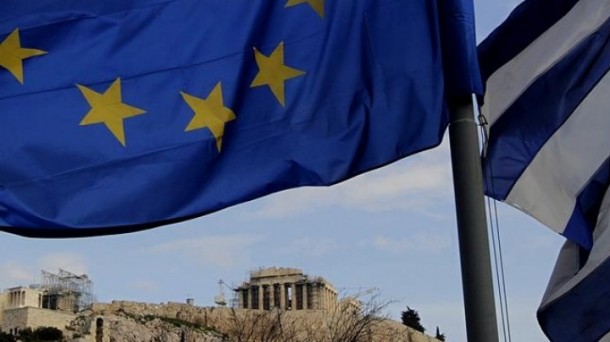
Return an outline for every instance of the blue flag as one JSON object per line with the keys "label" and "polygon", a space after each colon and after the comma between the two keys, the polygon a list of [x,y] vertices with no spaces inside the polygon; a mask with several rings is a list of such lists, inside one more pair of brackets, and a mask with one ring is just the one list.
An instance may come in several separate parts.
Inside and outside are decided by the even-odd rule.
{"label": "blue flag", "polygon": [[483,162],[488,195],[511,204],[527,213],[568,239],[561,252],[538,313],[538,319],[543,330],[552,341],[597,341],[610,331],[610,229],[608,188],[610,183],[610,113],[610,3],[606,0],[526,0],[479,47],[482,74],[487,88],[482,113],[490,124],[488,144]]}
{"label": "blue flag", "polygon": [[[402,0],[279,0],[275,1],[225,0],[7,0],[0,2],[0,144],[0,229],[16,234],[40,237],[62,237],[125,233],[196,217],[288,188],[310,185],[330,185],[439,144],[447,125],[446,99],[464,96],[481,90],[472,31],[472,2],[465,0],[422,1]],[[453,54],[443,45],[456,40],[447,34],[466,36],[450,48],[457,59],[443,58]]]}

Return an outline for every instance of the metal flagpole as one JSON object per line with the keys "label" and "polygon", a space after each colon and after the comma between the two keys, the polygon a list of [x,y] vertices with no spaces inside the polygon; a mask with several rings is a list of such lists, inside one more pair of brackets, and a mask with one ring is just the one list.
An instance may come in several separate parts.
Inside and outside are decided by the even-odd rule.
{"label": "metal flagpole", "polygon": [[462,279],[467,333],[468,342],[498,342],[498,334],[492,276],[487,225],[486,221],[482,174],[477,133],[477,127],[474,117],[473,103],[451,108],[449,132],[457,219]]}

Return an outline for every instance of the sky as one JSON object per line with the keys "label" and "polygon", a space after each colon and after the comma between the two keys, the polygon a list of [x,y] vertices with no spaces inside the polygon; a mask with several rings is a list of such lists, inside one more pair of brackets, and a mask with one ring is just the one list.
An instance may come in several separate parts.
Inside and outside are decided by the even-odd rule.
{"label": "sky", "polygon": [[[326,277],[341,293],[353,294],[375,288],[379,290],[382,299],[391,302],[387,310],[390,317],[399,320],[400,314],[408,306],[419,312],[424,327],[433,335],[437,325],[450,342],[466,342],[466,335],[449,148],[446,138],[441,146],[415,155],[380,169],[328,188],[303,188],[290,190],[227,209],[198,219],[133,234],[81,239],[51,240],[26,238],[0,233],[0,289],[39,282],[41,270],[56,272],[60,268],[79,274],[87,273],[95,283],[94,290],[98,301],[129,300],[155,303],[184,301],[192,297],[198,306],[212,306],[222,278],[225,295],[231,297],[231,288],[246,280],[250,271],[271,266],[300,268],[309,275]],[[500,230],[512,341],[546,341],[534,317],[563,239],[524,214],[498,202]],[[479,41],[505,18],[518,1],[496,0],[474,0]]]}

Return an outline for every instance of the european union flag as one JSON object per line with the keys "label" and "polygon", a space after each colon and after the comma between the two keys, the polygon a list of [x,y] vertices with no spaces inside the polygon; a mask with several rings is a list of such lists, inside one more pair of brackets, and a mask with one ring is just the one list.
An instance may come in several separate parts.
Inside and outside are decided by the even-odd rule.
{"label": "european union flag", "polygon": [[469,80],[447,90],[444,71],[456,71],[443,56],[462,54],[473,71],[474,41],[449,52],[443,45],[443,32],[470,32],[471,3],[466,0],[260,0],[3,0],[0,7],[0,230],[27,236],[61,237],[124,233],[196,217],[284,189],[308,185],[330,185],[439,144],[447,125],[446,94],[480,92],[476,70],[468,74]]}

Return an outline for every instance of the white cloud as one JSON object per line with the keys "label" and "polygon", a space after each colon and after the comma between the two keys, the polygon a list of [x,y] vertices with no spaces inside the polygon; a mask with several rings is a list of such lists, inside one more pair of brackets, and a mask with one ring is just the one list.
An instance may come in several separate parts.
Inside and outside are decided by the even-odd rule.
{"label": "white cloud", "polygon": [[453,200],[452,183],[450,166],[446,160],[446,143],[434,150],[423,152],[425,156],[416,155],[393,165],[364,174],[342,183],[329,187],[312,187],[293,189],[272,195],[263,201],[263,206],[254,214],[261,219],[284,218],[332,206],[365,211],[380,212],[395,210],[411,210],[432,216],[438,215],[438,210],[434,210],[440,201]]}
{"label": "white cloud", "polygon": [[414,252],[421,253],[438,253],[450,248],[452,243],[449,235],[445,234],[419,233],[410,237],[399,239],[381,236],[376,236],[373,242],[374,246],[381,250],[398,254]]}
{"label": "white cloud", "polygon": [[40,281],[40,270],[44,270],[53,273],[57,273],[60,268],[64,270],[78,275],[87,273],[86,263],[81,255],[70,253],[50,253],[41,257],[38,261],[38,267],[28,266],[23,265],[14,261],[7,261],[0,264],[0,289],[18,286],[27,286]]}
{"label": "white cloud", "polygon": [[318,257],[323,256],[336,251],[342,247],[336,240],[327,238],[319,238],[305,237],[293,241],[289,246],[290,253],[297,254],[301,254],[314,257]]}
{"label": "white cloud", "polygon": [[233,235],[229,236],[208,236],[200,238],[190,239],[183,239],[166,242],[148,249],[147,250],[153,253],[170,254],[174,255],[179,254],[199,264],[210,265],[226,269],[237,267],[248,264],[249,256],[248,248],[260,241],[260,238],[252,235]]}
{"label": "white cloud", "polygon": [[0,264],[0,273],[2,276],[0,279],[0,289],[12,287],[25,285],[29,285],[34,279],[34,273],[33,273],[25,267],[13,261],[8,261]]}
{"label": "white cloud", "polygon": [[56,273],[60,269],[79,275],[87,273],[87,268],[86,263],[83,257],[77,254],[71,253],[51,253],[45,255],[41,257],[39,262],[41,269],[49,272]]}

